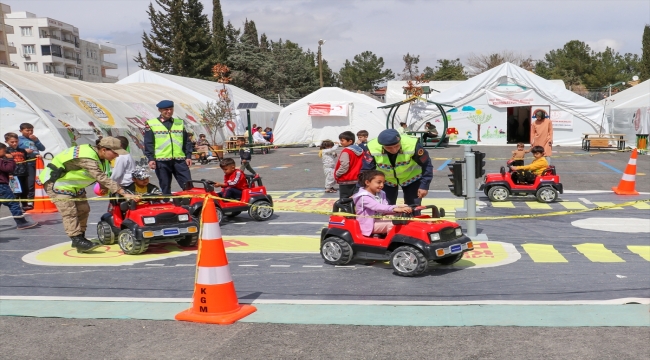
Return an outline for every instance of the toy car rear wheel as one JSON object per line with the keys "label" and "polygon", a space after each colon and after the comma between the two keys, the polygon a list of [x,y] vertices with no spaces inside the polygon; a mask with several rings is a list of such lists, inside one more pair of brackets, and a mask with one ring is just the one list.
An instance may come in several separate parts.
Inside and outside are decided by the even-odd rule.
{"label": "toy car rear wheel", "polygon": [[198,244],[199,236],[197,235],[188,235],[181,239],[177,240],[177,244],[182,247],[193,247],[197,245]]}
{"label": "toy car rear wheel", "polygon": [[322,257],[327,264],[334,265],[343,265],[348,264],[351,260],[353,256],[353,252],[351,247],[349,243],[342,239],[338,237],[328,237],[321,243],[321,247],[320,252]]}
{"label": "toy car rear wheel", "polygon": [[558,191],[553,188],[554,187],[549,186],[545,186],[539,189],[538,189],[536,193],[536,197],[539,202],[546,203],[551,203],[557,200],[558,196]]}
{"label": "toy car rear wheel", "polygon": [[410,246],[401,246],[393,251],[390,256],[390,263],[397,275],[408,277],[420,275],[428,269],[428,262],[425,256],[417,248]]}
{"label": "toy car rear wheel", "polygon": [[118,243],[121,249],[125,254],[130,255],[137,255],[142,253],[147,250],[149,245],[149,240],[145,239],[140,240],[135,237],[133,233],[130,229],[125,229],[119,232],[118,239]]}
{"label": "toy car rear wheel", "polygon": [[451,265],[461,260],[463,256],[463,253],[462,253],[440,259],[436,260],[433,260],[437,263],[443,265]]}
{"label": "toy car rear wheel", "polygon": [[498,185],[497,185],[490,187],[490,188],[487,194],[490,200],[494,202],[497,202],[506,201],[509,195],[509,190],[504,186]]}
{"label": "toy car rear wheel", "polygon": [[271,203],[265,200],[258,200],[251,205],[248,212],[251,217],[257,221],[264,221],[269,219],[273,214],[274,210]]}
{"label": "toy car rear wheel", "polygon": [[[224,216],[223,210],[217,205],[216,207],[215,205],[216,211],[217,219],[220,225],[222,223]],[[202,210],[202,206],[200,207],[198,207],[194,212],[193,216],[197,219],[201,219]]]}
{"label": "toy car rear wheel", "polygon": [[234,212],[226,213],[225,215],[230,218],[235,217],[241,214],[241,211],[236,211]]}
{"label": "toy car rear wheel", "polygon": [[112,228],[110,224],[104,221],[100,221],[97,225],[97,232],[99,241],[104,245],[110,245],[115,244],[115,235],[112,230]]}

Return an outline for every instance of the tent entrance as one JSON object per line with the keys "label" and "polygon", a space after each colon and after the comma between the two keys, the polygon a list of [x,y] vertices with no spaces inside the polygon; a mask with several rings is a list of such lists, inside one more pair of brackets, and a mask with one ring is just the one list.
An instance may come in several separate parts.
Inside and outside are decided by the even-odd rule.
{"label": "tent entrance", "polygon": [[531,106],[524,106],[522,107],[507,107],[507,143],[510,144],[521,142],[525,144],[530,144],[530,124]]}

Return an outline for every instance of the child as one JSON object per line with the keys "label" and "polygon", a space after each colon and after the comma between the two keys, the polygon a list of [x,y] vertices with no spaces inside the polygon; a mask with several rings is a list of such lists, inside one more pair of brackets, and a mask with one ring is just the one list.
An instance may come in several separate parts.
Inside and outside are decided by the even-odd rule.
{"label": "child", "polygon": [[248,188],[248,184],[244,173],[236,167],[235,161],[231,158],[226,158],[220,162],[220,166],[224,173],[224,183],[215,182],[214,185],[218,187],[222,187],[222,191],[218,193],[219,197],[239,200],[242,196],[242,191]]}
{"label": "child", "polygon": [[[28,163],[26,162],[28,155],[24,149],[19,148],[18,143],[19,145],[18,135],[12,132],[4,134],[5,141],[7,145],[6,152],[10,154],[16,164],[15,169],[13,172],[13,176],[17,177],[22,191],[17,197],[23,200],[27,200],[28,196],[29,186],[28,182],[29,174]],[[21,204],[24,211],[32,210],[33,206],[28,205],[28,201],[22,201]]]}
{"label": "child", "polygon": [[542,175],[544,171],[548,166],[548,162],[544,157],[544,148],[541,146],[534,146],[531,150],[535,159],[532,163],[526,166],[510,166],[510,169],[514,171],[522,170],[524,172],[521,174],[513,173],[512,175],[513,181],[526,182],[524,179],[527,179],[532,176],[529,174],[538,175]]}
{"label": "child", "polygon": [[342,151],[338,159],[335,169],[335,178],[339,186],[340,198],[348,198],[352,196],[357,188],[356,185],[363,161],[362,161],[364,150],[358,145],[354,144],[355,135],[350,131],[345,131],[339,135],[339,142],[341,146],[346,147]]}
{"label": "child", "polygon": [[369,133],[365,130],[361,130],[357,132],[357,139],[358,137],[357,145],[359,145],[364,151],[368,151],[368,147],[367,146]]}
{"label": "child", "polygon": [[271,143],[267,141],[262,134],[262,127],[257,127],[256,131],[253,134],[253,142],[257,144],[260,144],[267,145]]}
{"label": "child", "polygon": [[151,184],[149,179],[150,175],[147,169],[142,167],[138,166],[130,173],[130,176],[133,181],[130,185],[124,187],[124,190],[134,195],[153,194],[158,194],[162,195],[162,193],[158,186]]}
{"label": "child", "polygon": [[[130,186],[133,182],[132,178],[132,174],[136,168],[136,164],[134,158],[129,154],[124,155],[120,155],[116,158],[113,170],[110,178],[124,188]],[[120,141],[122,149],[128,149],[129,143],[128,139],[123,136],[117,136],[116,138]]]}
{"label": "child", "polygon": [[321,142],[319,155],[322,159],[325,176],[325,192],[330,193],[336,193],[337,191],[334,187],[336,183],[334,176],[334,171],[336,163],[337,156],[336,151],[338,148],[337,144],[330,140],[325,140]]}
{"label": "child", "polygon": [[[26,160],[30,160],[40,156],[40,151],[45,151],[45,147],[34,134],[34,126],[29,123],[23,123],[19,126],[21,135],[18,137],[19,143],[18,147],[25,150],[28,156]],[[26,199],[30,202],[26,205],[26,209],[33,208],[32,204],[35,192],[36,161],[30,161],[28,164],[28,177],[27,181],[28,189],[24,189],[22,193],[26,194]]]}
{"label": "child", "polygon": [[400,122],[400,127],[397,129],[398,133],[403,134],[405,133],[407,129],[407,125],[406,122]]}
{"label": "child", "polygon": [[[12,155],[6,153],[7,147],[5,144],[0,143],[0,199],[7,200],[11,200],[15,199],[14,195],[9,185],[9,180],[16,166],[15,162]],[[0,202],[0,206],[4,205],[8,207],[16,223],[18,231],[34,227],[38,225],[38,223],[26,220],[18,202],[14,201],[7,202]]]}
{"label": "child", "polygon": [[526,152],[529,152],[524,149],[524,144],[520,142],[521,143],[517,143],[517,150],[512,151],[512,156],[509,162],[508,161],[508,165],[513,166],[523,166],[524,164],[524,157]]}
{"label": "child", "polygon": [[250,148],[246,144],[246,139],[242,137],[237,137],[237,146],[239,149],[239,153],[241,164],[240,169],[243,173],[243,171],[248,170],[251,174],[256,175],[257,174],[251,165],[250,162],[252,158],[252,153]]}
{"label": "child", "polygon": [[353,197],[355,205],[356,214],[361,216],[357,218],[361,231],[364,236],[370,236],[374,233],[388,233],[393,226],[392,221],[388,220],[375,220],[372,216],[376,215],[400,213],[409,213],[413,211],[408,205],[388,205],[386,194],[382,191],[385,180],[384,174],[377,170],[371,170],[363,172],[359,177],[359,183],[362,188]]}
{"label": "child", "polygon": [[205,134],[199,134],[199,139],[196,144],[196,151],[199,152],[199,160],[203,165],[203,163],[207,163],[207,158],[209,154],[210,150],[210,145],[207,139]]}

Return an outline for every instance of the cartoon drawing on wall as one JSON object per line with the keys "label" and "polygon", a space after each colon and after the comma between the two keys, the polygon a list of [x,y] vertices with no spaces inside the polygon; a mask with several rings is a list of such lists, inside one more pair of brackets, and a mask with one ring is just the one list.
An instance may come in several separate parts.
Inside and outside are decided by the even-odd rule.
{"label": "cartoon drawing on wall", "polygon": [[462,140],[457,141],[457,144],[477,144],[477,143],[472,137],[472,132],[467,130],[466,135],[467,138]]}
{"label": "cartoon drawing on wall", "polygon": [[129,103],[129,105],[135,109],[144,117],[144,121],[158,116],[160,115],[155,114],[147,109],[146,107],[139,103]]}
{"label": "cartoon drawing on wall", "polygon": [[144,150],[144,146],[141,131],[139,128],[128,125],[129,130],[125,131],[128,136],[137,147],[142,151]]}
{"label": "cartoon drawing on wall", "polygon": [[456,141],[458,137],[459,132],[458,131],[455,127],[451,127],[447,129],[447,136],[449,139],[449,141]]}
{"label": "cartoon drawing on wall", "polygon": [[201,115],[194,110],[190,105],[182,103],[180,103],[181,107],[187,112],[186,117],[189,120],[198,125],[199,121],[200,120],[196,120],[201,118]]}
{"label": "cartoon drawing on wall", "polygon": [[632,123],[633,121],[635,132],[636,130],[637,134],[640,128],[641,120],[641,110],[640,108],[633,114]]}
{"label": "cartoon drawing on wall", "polygon": [[12,102],[7,99],[3,97],[4,98],[0,98],[0,108],[14,108],[16,107],[16,103]]}
{"label": "cartoon drawing on wall", "polygon": [[235,129],[236,125],[234,121],[229,120],[225,122],[227,128],[234,134],[235,133]]}
{"label": "cartoon drawing on wall", "polygon": [[93,99],[77,95],[72,94],[71,96],[73,97],[79,106],[81,108],[90,115],[96,119],[102,124],[110,126],[115,126],[115,123],[113,117],[107,109]]}
{"label": "cartoon drawing on wall", "polygon": [[[476,111],[475,109],[475,114],[470,115],[467,117],[470,121],[478,126],[477,133],[477,142],[481,142],[481,125],[486,123],[490,121],[492,119],[492,115],[490,114],[483,113],[483,111],[479,109],[477,109]],[[465,107],[463,107],[464,111]]]}
{"label": "cartoon drawing on wall", "polygon": [[88,124],[91,128],[96,136],[99,138],[103,137],[103,133],[102,133],[101,129],[100,129],[91,121],[92,122],[88,122]]}
{"label": "cartoon drawing on wall", "polygon": [[80,133],[69,124],[59,119],[58,120],[66,129],[71,142],[71,146],[77,146],[76,140],[80,138]]}
{"label": "cartoon drawing on wall", "polygon": [[502,129],[498,129],[497,126],[492,127],[488,126],[485,133],[483,136],[484,139],[496,139],[505,138],[506,136],[506,132]]}
{"label": "cartoon drawing on wall", "polygon": [[50,117],[55,118],[56,118],[53,113],[46,109],[42,109],[42,111],[49,115]]}
{"label": "cartoon drawing on wall", "polygon": [[140,132],[143,136],[144,132],[145,122],[143,121],[141,117],[126,117],[125,119],[135,127],[131,127],[131,126],[127,124],[128,127],[130,128],[136,129],[139,130],[134,132]]}

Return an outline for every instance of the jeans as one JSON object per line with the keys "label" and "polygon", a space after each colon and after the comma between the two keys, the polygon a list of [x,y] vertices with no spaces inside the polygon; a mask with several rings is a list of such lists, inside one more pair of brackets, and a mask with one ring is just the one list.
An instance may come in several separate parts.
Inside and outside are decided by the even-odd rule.
{"label": "jeans", "polygon": [[181,189],[185,187],[186,183],[191,180],[190,170],[185,161],[186,160],[171,160],[167,161],[156,161],[156,167],[155,172],[159,181],[161,192],[164,194],[171,194],[171,185],[172,175],[175,177]]}
{"label": "jeans", "polygon": [[230,199],[240,200],[242,196],[242,190],[235,188],[227,188],[218,193],[219,197]]}
{"label": "jeans", "polygon": [[[13,217],[21,217],[23,214],[21,207],[17,201],[12,201],[10,202],[0,202],[0,206],[4,205],[8,207]],[[7,200],[14,200],[15,198],[14,194],[8,184],[0,184],[0,199]]]}
{"label": "jeans", "polygon": [[240,169],[242,172],[246,170],[248,170],[252,175],[256,175],[257,174],[250,164],[250,161],[246,161],[241,163]]}
{"label": "jeans", "polygon": [[[422,181],[418,180],[415,182],[403,187],[402,188],[404,199],[404,203],[407,205],[421,205],[421,200],[418,196],[418,190]],[[386,194],[387,200],[390,205],[395,205],[397,200],[399,187],[384,186],[383,190]]]}

